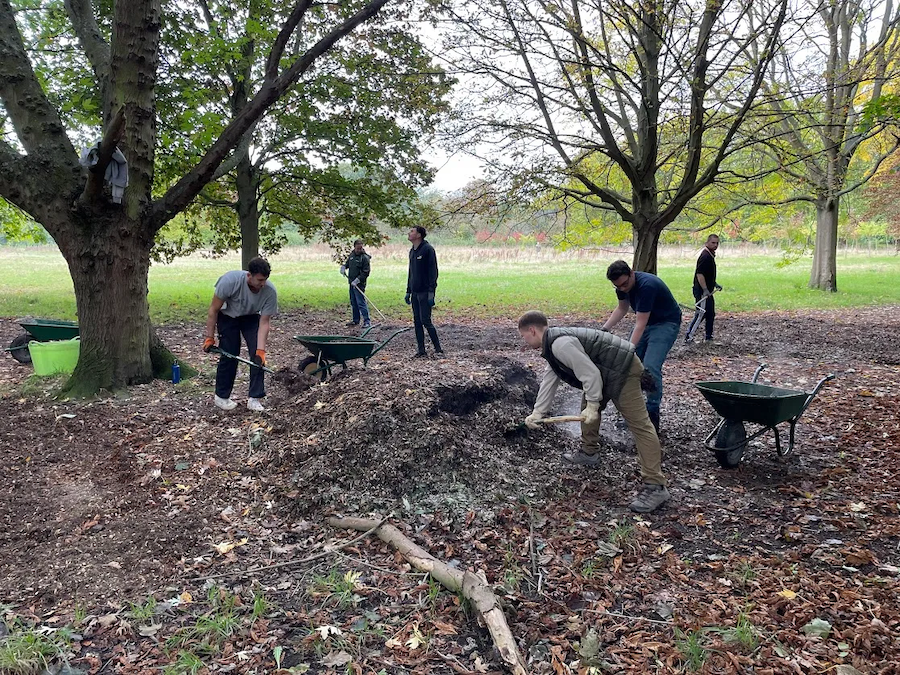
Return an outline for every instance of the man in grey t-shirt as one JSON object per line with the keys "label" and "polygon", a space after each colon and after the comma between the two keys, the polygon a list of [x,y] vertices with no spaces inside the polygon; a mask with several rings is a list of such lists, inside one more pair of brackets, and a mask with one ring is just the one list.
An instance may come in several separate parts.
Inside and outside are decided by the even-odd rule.
{"label": "man in grey t-shirt", "polygon": [[[207,352],[215,345],[214,331],[218,328],[220,348],[224,351],[236,355],[240,352],[242,334],[254,363],[265,367],[267,338],[270,328],[270,318],[277,313],[277,294],[274,285],[268,281],[271,266],[263,258],[254,258],[249,262],[247,271],[239,270],[224,273],[216,283],[214,296],[209,308],[203,350]],[[237,406],[231,395],[237,371],[237,361],[227,358],[223,358],[218,362],[214,403],[224,410],[230,410]],[[252,367],[247,408],[256,411],[265,411],[261,400],[265,397],[264,372],[261,368]]]}

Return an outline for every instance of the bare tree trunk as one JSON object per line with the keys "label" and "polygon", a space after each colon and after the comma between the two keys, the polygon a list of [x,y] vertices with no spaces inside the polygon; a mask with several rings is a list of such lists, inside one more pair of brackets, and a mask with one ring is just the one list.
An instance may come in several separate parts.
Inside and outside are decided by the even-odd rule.
{"label": "bare tree trunk", "polygon": [[632,264],[633,270],[656,274],[658,267],[658,246],[661,233],[655,227],[649,226],[645,226],[639,229],[635,228],[633,233],[634,249],[634,254]]}
{"label": "bare tree trunk", "polygon": [[258,194],[255,173],[249,155],[246,155],[238,164],[236,168],[236,181],[238,196],[237,207],[241,236],[242,268],[246,270],[250,260],[259,255],[259,221]]}
{"label": "bare tree trunk", "polygon": [[836,275],[836,263],[838,228],[839,198],[825,198],[816,202],[817,220],[815,246],[809,288],[833,292],[837,292]]}
{"label": "bare tree trunk", "polygon": [[[118,214],[107,211],[94,214],[91,227],[73,228],[78,234],[59,243],[67,261],[74,286],[81,339],[81,353],[75,370],[63,390],[64,395],[76,397],[91,395],[102,389],[115,390],[133,384],[149,382],[153,376],[150,354],[151,329],[147,296],[148,286],[149,254],[153,238],[141,234],[147,230],[124,216],[120,210]],[[98,220],[107,218],[108,226],[104,227]]]}

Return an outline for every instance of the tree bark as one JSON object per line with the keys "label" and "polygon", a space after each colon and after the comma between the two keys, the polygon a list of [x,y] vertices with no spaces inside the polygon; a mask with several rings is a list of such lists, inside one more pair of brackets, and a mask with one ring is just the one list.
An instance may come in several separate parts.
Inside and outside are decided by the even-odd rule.
{"label": "tree bark", "polygon": [[640,229],[635,228],[633,232],[634,252],[632,264],[632,270],[656,274],[658,267],[658,246],[661,233],[654,227],[650,225],[646,225]]}
{"label": "tree bark", "polygon": [[838,231],[839,203],[838,197],[820,199],[816,202],[817,222],[814,253],[809,288],[814,289],[833,292],[837,292],[836,273],[836,262]]}
{"label": "tree bark", "polygon": [[258,202],[259,198],[255,171],[248,153],[241,160],[236,167],[237,205],[237,213],[239,221],[241,236],[242,269],[246,269],[250,260],[259,255],[259,211]]}
{"label": "tree bark", "polygon": [[[440,562],[410,540],[396,528],[387,524],[383,524],[375,531],[381,540],[397,549],[416,569],[427,572],[449,590],[456,593],[462,593],[473,605],[484,621],[505,664],[514,675],[526,675],[527,671],[522,657],[507,624],[505,617],[496,597],[483,579],[477,575],[467,571],[463,572]],[[366,519],[329,517],[326,523],[334,527],[368,531],[379,525],[378,521]]]}
{"label": "tree bark", "polygon": [[92,213],[85,211],[77,215],[83,220],[91,220],[82,227],[74,228],[77,234],[70,238],[56,238],[68,264],[74,287],[81,339],[81,353],[75,370],[63,390],[64,395],[77,397],[94,394],[102,389],[115,390],[129,385],[149,382],[153,376],[150,355],[150,327],[148,295],[149,255],[153,240],[139,224],[127,219],[121,209],[107,206]]}

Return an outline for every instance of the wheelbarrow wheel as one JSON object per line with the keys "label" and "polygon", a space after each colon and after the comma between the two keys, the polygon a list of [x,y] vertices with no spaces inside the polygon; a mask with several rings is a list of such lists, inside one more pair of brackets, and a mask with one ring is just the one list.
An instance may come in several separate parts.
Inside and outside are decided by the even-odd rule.
{"label": "wheelbarrow wheel", "polygon": [[34,338],[28,333],[23,333],[15,338],[9,345],[10,353],[15,360],[23,364],[29,364],[33,362],[27,345]]}
{"label": "wheelbarrow wheel", "polygon": [[[747,446],[746,440],[747,436],[743,422],[739,420],[726,420],[720,429],[716,437],[714,455],[720,466],[726,469],[736,469],[740,463]],[[717,448],[732,448],[727,450]]]}
{"label": "wheelbarrow wheel", "polygon": [[315,372],[320,369],[320,364],[315,356],[310,356],[301,360],[298,366],[298,370],[312,377],[321,381],[325,380],[327,376],[327,369],[323,369],[318,372]]}

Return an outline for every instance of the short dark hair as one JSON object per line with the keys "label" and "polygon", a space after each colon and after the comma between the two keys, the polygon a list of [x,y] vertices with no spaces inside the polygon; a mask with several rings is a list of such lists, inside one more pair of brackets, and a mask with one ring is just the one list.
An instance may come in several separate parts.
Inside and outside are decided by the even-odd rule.
{"label": "short dark hair", "polygon": [[260,257],[255,257],[248,262],[247,271],[252,275],[261,275],[267,278],[270,276],[271,270],[270,264],[264,259]]}
{"label": "short dark hair", "polygon": [[707,242],[708,242],[713,238],[720,239],[719,235],[714,233],[712,234],[710,234],[707,238]]}
{"label": "short dark hair", "polygon": [[427,231],[425,227],[421,226],[414,226],[414,229],[420,234],[423,239],[425,239],[427,235]]}
{"label": "short dark hair", "polygon": [[356,239],[353,243],[354,246],[359,245],[363,245],[366,243],[361,239]]}
{"label": "short dark hair", "polygon": [[624,275],[631,276],[632,270],[628,264],[628,263],[623,260],[618,260],[609,265],[606,276],[609,281],[614,281]]}
{"label": "short dark hair", "polygon": [[529,310],[519,317],[518,322],[518,329],[522,330],[533,326],[538,327],[545,327],[549,326],[547,317],[543,312],[536,310]]}

